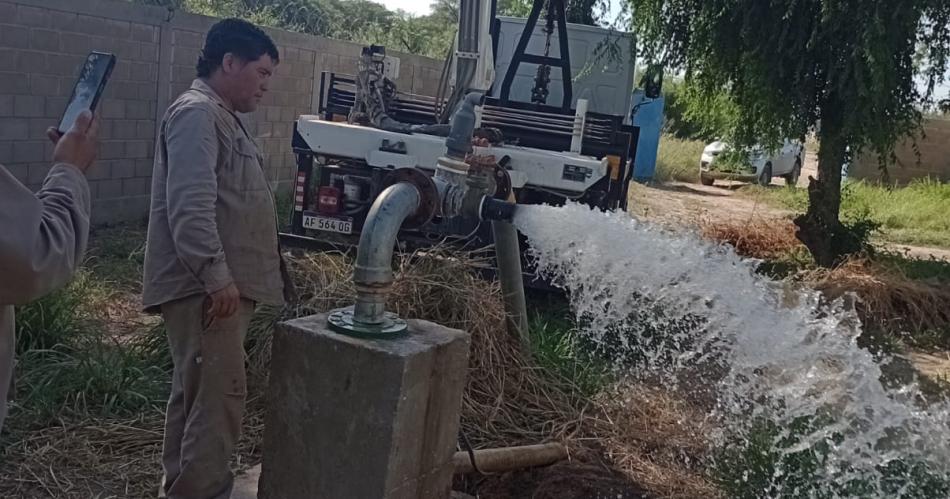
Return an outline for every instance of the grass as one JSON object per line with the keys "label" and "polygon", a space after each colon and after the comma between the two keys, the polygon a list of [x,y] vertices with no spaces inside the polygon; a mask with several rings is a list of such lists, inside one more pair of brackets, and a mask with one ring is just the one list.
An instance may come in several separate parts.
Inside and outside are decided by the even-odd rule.
{"label": "grass", "polygon": [[699,181],[699,163],[701,154],[705,146],[703,142],[699,141],[679,139],[670,136],[662,135],[660,141],[657,156],[656,168],[654,179],[659,182],[678,181],[695,183]]}
{"label": "grass", "polygon": [[820,422],[817,418],[801,419],[788,427],[781,427],[762,417],[755,421],[746,437],[720,451],[713,469],[713,477],[729,498],[755,499],[765,497],[780,499],[805,497],[822,498],[853,497],[882,497],[912,499],[926,499],[949,496],[950,492],[950,478],[928,469],[925,465],[898,459],[877,466],[875,470],[881,479],[858,475],[839,482],[823,480],[821,470],[836,443],[840,443],[841,434],[833,434],[830,438],[802,450],[793,449],[806,437],[832,421]]}
{"label": "grass", "polygon": [[16,324],[16,350],[19,355],[32,350],[41,350],[50,349],[70,341],[70,339],[84,330],[89,316],[88,302],[93,294],[101,294],[101,289],[96,289],[91,273],[83,268],[67,286],[26,305],[17,307],[15,312]]}
{"label": "grass", "polygon": [[[950,192],[950,184],[928,179],[920,179],[904,187],[891,187],[859,181],[847,181],[842,192],[842,219],[856,219],[865,217],[880,225],[881,238],[892,243],[950,248]],[[806,190],[789,188],[779,189],[750,186],[741,189],[745,194],[758,197],[776,206],[804,213],[808,202]]]}

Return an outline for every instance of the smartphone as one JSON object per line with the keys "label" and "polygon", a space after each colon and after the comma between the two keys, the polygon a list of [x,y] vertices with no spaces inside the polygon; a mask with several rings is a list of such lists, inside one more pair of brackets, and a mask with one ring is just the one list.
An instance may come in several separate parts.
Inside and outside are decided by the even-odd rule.
{"label": "smartphone", "polygon": [[66,133],[73,125],[80,114],[87,109],[94,112],[110,75],[116,63],[116,58],[113,54],[94,51],[90,53],[83,65],[58,128],[59,133]]}

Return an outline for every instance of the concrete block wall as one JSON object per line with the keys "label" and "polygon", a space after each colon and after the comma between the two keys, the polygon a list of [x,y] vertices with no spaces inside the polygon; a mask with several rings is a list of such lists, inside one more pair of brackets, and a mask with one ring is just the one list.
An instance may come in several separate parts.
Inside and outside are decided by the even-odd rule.
{"label": "concrete block wall", "polygon": [[[57,125],[85,55],[92,50],[112,52],[119,58],[100,107],[102,143],[99,162],[89,177],[92,191],[94,222],[101,223],[140,219],[147,215],[155,139],[167,105],[191,84],[205,33],[217,19],[113,0],[0,0],[0,162],[30,188],[37,189],[49,168],[52,148],[45,137],[45,128]],[[361,45],[267,28],[280,51],[281,61],[268,93],[258,111],[244,117],[265,157],[265,168],[275,189],[290,188],[296,163],[290,145],[294,120],[301,114],[315,113],[318,103],[321,71],[354,72]],[[433,96],[441,69],[441,61],[397,52],[400,63],[399,89]]]}
{"label": "concrete block wall", "polygon": [[[919,159],[914,150],[912,141],[906,141],[896,146],[897,163],[888,166],[888,175],[890,182],[904,185],[915,179],[928,177],[950,183],[950,119],[931,118],[925,120],[923,128],[924,134],[916,139],[920,154]],[[877,157],[872,154],[862,154],[855,160],[848,173],[849,177],[879,182],[882,178]]]}

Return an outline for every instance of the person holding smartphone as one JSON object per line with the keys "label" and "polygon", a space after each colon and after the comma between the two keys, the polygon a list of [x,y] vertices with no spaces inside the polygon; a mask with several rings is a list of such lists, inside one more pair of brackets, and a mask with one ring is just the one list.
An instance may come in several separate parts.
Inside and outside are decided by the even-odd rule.
{"label": "person holding smartphone", "polygon": [[98,144],[98,122],[88,110],[78,116],[72,127],[64,135],[51,127],[46,133],[54,143],[53,164],[39,192],[33,193],[0,164],[0,430],[7,412],[7,402],[14,364],[15,340],[14,305],[21,305],[41,297],[66,283],[70,279],[81,262],[88,238],[90,207],[90,191],[85,175],[96,159]]}
{"label": "person holding smartphone", "polygon": [[274,202],[257,146],[237,113],[252,113],[262,100],[279,60],[276,45],[262,30],[244,20],[224,19],[210,28],[197,64],[197,80],[170,105],[163,118],[152,180],[150,215],[144,263],[143,304],[146,311],[162,313],[174,363],[171,395],[167,406],[162,463],[164,472],[159,496],[175,499],[228,499],[234,481],[228,462],[240,435],[246,395],[244,338],[256,303],[282,305],[289,279],[285,279],[279,250]]}

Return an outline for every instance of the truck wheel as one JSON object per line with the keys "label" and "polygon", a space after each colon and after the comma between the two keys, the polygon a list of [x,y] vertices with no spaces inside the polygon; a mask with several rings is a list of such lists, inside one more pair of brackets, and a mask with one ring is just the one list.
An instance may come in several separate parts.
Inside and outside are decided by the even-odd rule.
{"label": "truck wheel", "polygon": [[764,186],[768,186],[771,184],[772,176],[772,167],[771,163],[767,163],[764,167],[761,175],[758,180],[759,185]]}
{"label": "truck wheel", "polygon": [[785,181],[787,186],[796,186],[800,177],[802,168],[800,160],[796,160],[795,166],[792,171],[788,174],[784,176]]}

